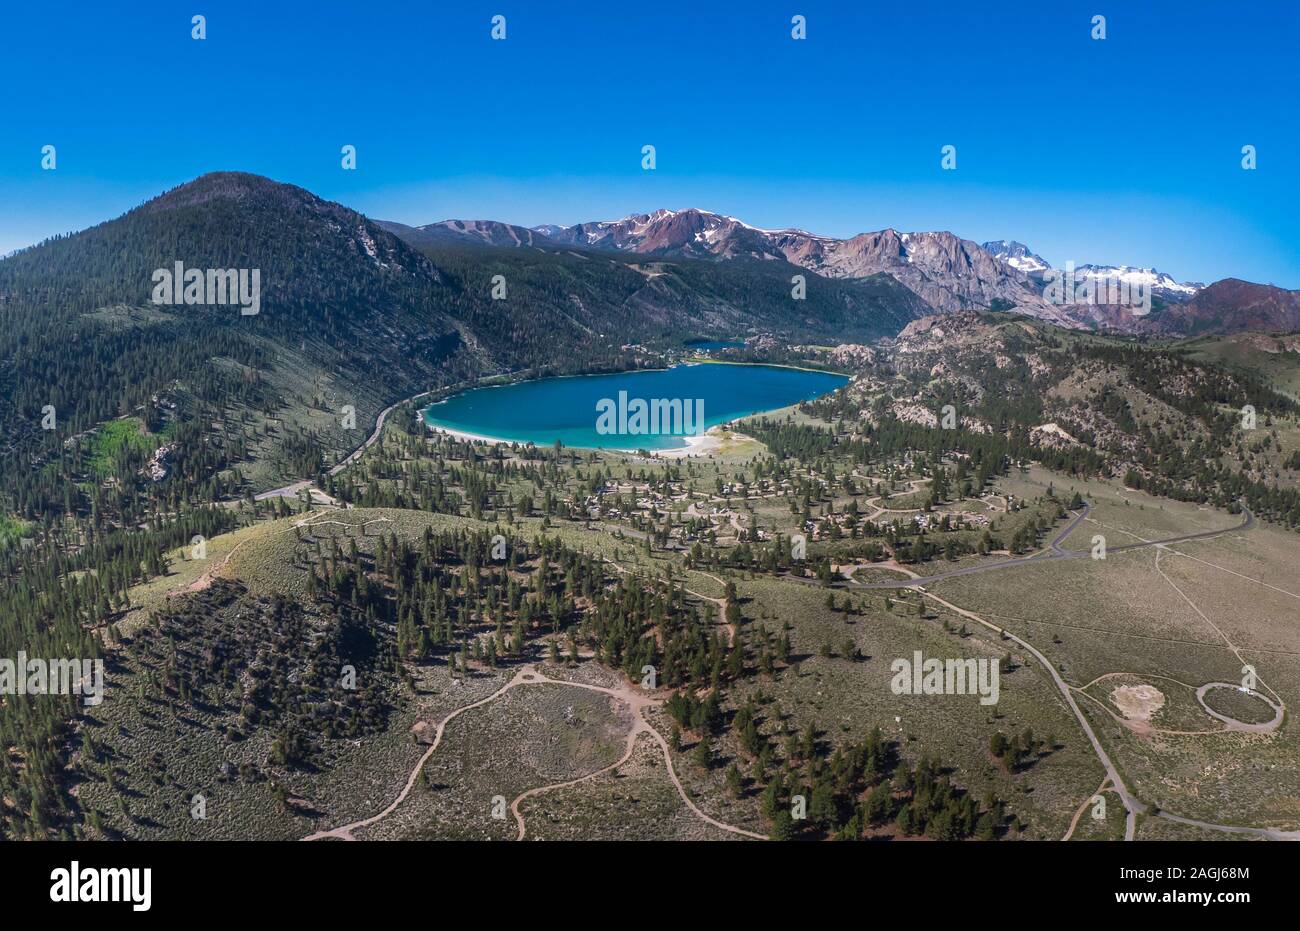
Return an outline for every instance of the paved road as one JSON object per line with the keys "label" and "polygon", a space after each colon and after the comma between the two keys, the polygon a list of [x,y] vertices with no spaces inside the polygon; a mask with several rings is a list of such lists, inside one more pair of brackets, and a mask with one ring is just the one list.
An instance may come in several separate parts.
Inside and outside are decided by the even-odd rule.
{"label": "paved road", "polygon": [[1060,544],[1064,542],[1078,525],[1088,517],[1091,511],[1091,506],[1085,502],[1082,511],[1059,533],[1053,539],[1050,544],[1050,548],[1052,552],[1059,554],[1065,553]]}
{"label": "paved road", "polygon": [[1053,663],[1029,642],[969,611],[960,608],[932,593],[927,591],[924,596],[959,614],[995,631],[1020,646],[1037,659],[1053,680],[1093,748],[1114,790],[1119,796],[1126,810],[1125,840],[1130,841],[1135,839],[1137,815],[1147,810],[1147,806],[1132,795],[1090,724],[1075,700],[1070,688],[1061,676]]}
{"label": "paved road", "polygon": [[[1050,546],[1050,552],[1020,558],[1001,560],[919,577],[915,579],[893,580],[872,583],[846,582],[845,588],[862,590],[883,589],[916,588],[951,578],[1025,565],[1068,559],[1086,558],[1091,556],[1091,550],[1079,551],[1061,549],[1060,544],[1089,513],[1090,507],[1085,505],[1084,511],[1077,515],[1065,529],[1055,537]],[[1251,510],[1242,507],[1246,517],[1242,524],[1235,527],[1189,534],[1163,539],[1108,547],[1107,552],[1113,553],[1155,546],[1160,546],[1207,538],[1248,529],[1254,524],[1255,519]],[[795,579],[812,584],[819,584],[815,580]]]}
{"label": "paved road", "polygon": [[1187,818],[1159,810],[1154,816],[1170,821],[1208,830],[1261,837],[1271,840],[1284,841],[1295,841],[1300,840],[1300,831],[1286,831],[1275,828],[1263,828],[1218,824]]}
{"label": "paved road", "polygon": [[[374,429],[369,437],[344,459],[331,468],[327,473],[331,476],[337,475],[348,465],[354,462],[372,445],[380,438],[387,416],[400,405],[419,399],[434,392],[425,391],[394,403],[380,412],[377,417]],[[260,493],[253,497],[259,501],[279,497],[296,497],[302,489],[312,487],[315,483],[311,480],[302,480]]]}
{"label": "paved road", "polygon": [[[468,383],[461,384],[431,389],[400,400],[390,405],[378,414],[374,428],[370,436],[346,457],[328,470],[328,475],[335,476],[360,458],[368,448],[380,438],[387,415],[400,406],[442,391],[454,391],[466,387]],[[313,487],[314,480],[302,480],[257,494],[253,497],[259,501],[277,497],[296,497],[302,489]],[[512,372],[507,375],[517,374]]]}
{"label": "paved road", "polygon": [[[1258,828],[1224,825],[1190,819],[1162,811],[1154,811],[1132,794],[1074,698],[1070,688],[1047,657],[1027,641],[971,612],[962,609],[929,591],[923,590],[924,596],[961,615],[992,629],[1017,644],[1037,659],[1050,676],[1085,734],[1104,770],[1112,788],[1119,796],[1126,810],[1125,841],[1135,840],[1137,815],[1147,812],[1163,819],[1201,828],[1280,840],[1300,840],[1300,832],[1289,832],[1271,828]],[[872,584],[848,583],[848,588],[915,588],[947,578],[1031,563],[1091,556],[1091,551],[1065,551],[1059,546],[1087,516],[1090,509],[1085,503],[1085,508],[1051,541],[1049,553],[962,569],[927,577]],[[1235,527],[1119,546],[1109,548],[1108,553],[1203,539],[1250,528],[1254,523],[1254,514],[1243,506],[1245,520]],[[815,585],[815,580],[799,579]]]}

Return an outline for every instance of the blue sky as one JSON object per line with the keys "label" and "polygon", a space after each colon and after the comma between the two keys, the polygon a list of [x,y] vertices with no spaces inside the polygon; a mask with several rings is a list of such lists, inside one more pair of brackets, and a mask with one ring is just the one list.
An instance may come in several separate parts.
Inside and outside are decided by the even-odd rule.
{"label": "blue sky", "polygon": [[[1300,4],[1286,0],[1218,4],[1156,0],[1054,0],[1033,4],[809,2],[459,0],[454,3],[141,2],[125,4],[6,3],[0,11],[0,253],[117,215],[160,191],[215,169],[247,170],[297,184],[375,217],[419,224],[449,217],[568,223],[695,205],[766,227],[795,226],[838,237],[880,228],[948,229],[970,239],[1019,238],[1052,262],[1151,264],[1184,280],[1236,276],[1300,289],[1300,65]],[[346,143],[358,148],[358,171],[341,171],[339,149]],[[641,145],[657,146],[658,169],[641,171]],[[790,17],[807,16],[808,40],[790,39]],[[507,40],[490,40],[490,17],[507,16]],[[189,38],[193,13],[207,16],[207,40]],[[1257,146],[1258,170],[1241,170],[1241,146]],[[41,171],[40,149],[57,146],[58,170]],[[957,147],[957,171],[940,170],[940,148]],[[1107,16],[1107,40],[1090,39],[1091,16]]]}

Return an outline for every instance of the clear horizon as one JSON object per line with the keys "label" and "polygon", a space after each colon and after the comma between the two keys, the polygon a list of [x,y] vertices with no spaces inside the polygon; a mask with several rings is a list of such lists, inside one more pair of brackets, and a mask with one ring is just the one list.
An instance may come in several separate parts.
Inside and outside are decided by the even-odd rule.
{"label": "clear horizon", "polygon": [[[110,219],[167,190],[215,169],[247,171],[295,184],[375,218],[419,225],[446,219],[490,219],[533,228],[697,206],[765,229],[794,227],[841,239],[880,229],[946,230],[971,241],[1018,240],[1059,268],[1067,262],[1153,267],[1185,282],[1233,277],[1299,289],[1297,65],[1289,44],[1300,23],[1295,5],[1269,1],[1243,9],[1159,0],[1140,10],[1076,8],[990,12],[947,1],[918,10],[865,10],[848,3],[657,4],[654,8],[610,11],[588,2],[547,10],[470,1],[448,10],[398,3],[384,17],[342,6],[299,12],[232,2],[206,4],[207,39],[191,40],[190,12],[151,1],[125,11],[78,8],[72,16],[26,6],[2,14],[5,32],[23,37],[0,63],[0,76],[14,93],[0,156],[0,255]],[[341,146],[357,146],[357,171],[340,169]],[[790,39],[793,13],[807,16],[807,40]],[[495,13],[508,17],[505,42],[488,36]],[[58,170],[40,169],[43,145],[57,146]],[[1095,12],[1107,15],[1107,39],[1089,38]],[[957,146],[957,170],[939,168],[943,145]],[[1256,146],[1258,169],[1242,170],[1241,146]],[[641,170],[643,144],[656,145],[657,169]]]}

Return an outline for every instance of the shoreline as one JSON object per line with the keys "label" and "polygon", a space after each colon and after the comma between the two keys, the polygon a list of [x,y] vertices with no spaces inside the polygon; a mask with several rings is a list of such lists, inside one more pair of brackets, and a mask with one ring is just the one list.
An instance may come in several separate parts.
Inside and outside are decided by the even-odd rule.
{"label": "shoreline", "polygon": [[[522,447],[530,444],[539,449],[552,446],[553,442],[543,445],[531,440],[517,440],[478,433],[429,421],[428,414],[439,406],[466,393],[483,388],[500,388],[562,378],[593,378],[667,371],[678,366],[707,365],[723,365],[793,370],[845,379],[844,385],[852,382],[853,375],[836,371],[776,363],[731,361],[702,356],[685,360],[663,368],[630,369],[620,372],[598,372],[511,380],[506,376],[496,383],[468,387],[417,409],[417,415],[427,430],[460,440],[491,445],[517,444]],[[736,415],[729,420],[710,426],[702,435],[672,435],[684,441],[681,447],[645,450],[649,458],[671,460],[699,457],[710,457],[721,449],[730,426],[746,418],[770,412],[760,411]],[[570,449],[585,450],[644,458],[639,448],[566,446]]]}
{"label": "shoreline", "polygon": [[853,374],[829,369],[822,369],[781,363],[737,361],[707,357],[695,357],[680,364],[702,364],[769,367],[822,374],[827,374],[848,379],[847,384],[853,381]]}
{"label": "shoreline", "polygon": [[672,449],[651,451],[652,456],[670,459],[683,459],[698,456],[710,456],[721,448],[723,441],[723,432],[728,424],[719,424],[711,427],[703,434],[681,437],[687,445],[683,447]]}
{"label": "shoreline", "polygon": [[[711,426],[704,434],[680,436],[686,445],[682,447],[647,451],[651,458],[680,459],[711,454],[721,448],[724,440],[723,434],[729,423]],[[455,439],[491,445],[505,445],[516,444],[522,447],[527,446],[528,442],[488,436],[425,422],[426,429],[435,434],[443,434]],[[565,445],[564,449],[587,450],[604,453],[620,453],[633,456],[640,456],[638,449],[570,446]],[[535,448],[544,449],[550,446],[541,446],[534,443]]]}
{"label": "shoreline", "polygon": [[[612,372],[594,372],[565,375],[542,376],[511,380],[517,372],[491,377],[500,380],[493,383],[466,386],[445,397],[417,409],[417,415],[423,420],[426,412],[441,404],[472,391],[489,388],[503,388],[532,383],[562,379],[591,378],[659,372],[665,372],[679,366],[712,364],[719,365],[762,367],[831,375],[846,379],[845,384],[850,384],[854,377],[851,373],[778,363],[733,361],[716,359],[706,356],[696,356],[671,365],[653,368],[635,368]],[[435,388],[414,397],[417,398],[443,389]]]}

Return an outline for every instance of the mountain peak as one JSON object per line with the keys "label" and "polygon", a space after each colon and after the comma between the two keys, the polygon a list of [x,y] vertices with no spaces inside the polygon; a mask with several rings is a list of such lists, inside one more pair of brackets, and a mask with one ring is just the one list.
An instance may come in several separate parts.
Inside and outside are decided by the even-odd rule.
{"label": "mountain peak", "polygon": [[1015,240],[1004,239],[982,243],[982,248],[1006,264],[1020,271],[1031,275],[1043,272],[1049,269],[1050,265],[1047,261],[1030,250],[1028,246]]}
{"label": "mountain peak", "polygon": [[514,247],[544,245],[548,240],[547,235],[540,231],[492,220],[474,220],[449,219],[416,227],[389,221],[377,221],[377,225],[414,246],[457,244],[469,244]]}
{"label": "mountain peak", "polygon": [[256,198],[294,199],[326,203],[306,189],[251,173],[236,171],[217,171],[203,174],[190,181],[169,190],[145,203],[140,209],[147,210],[159,210],[174,209],[220,200],[245,201]]}

